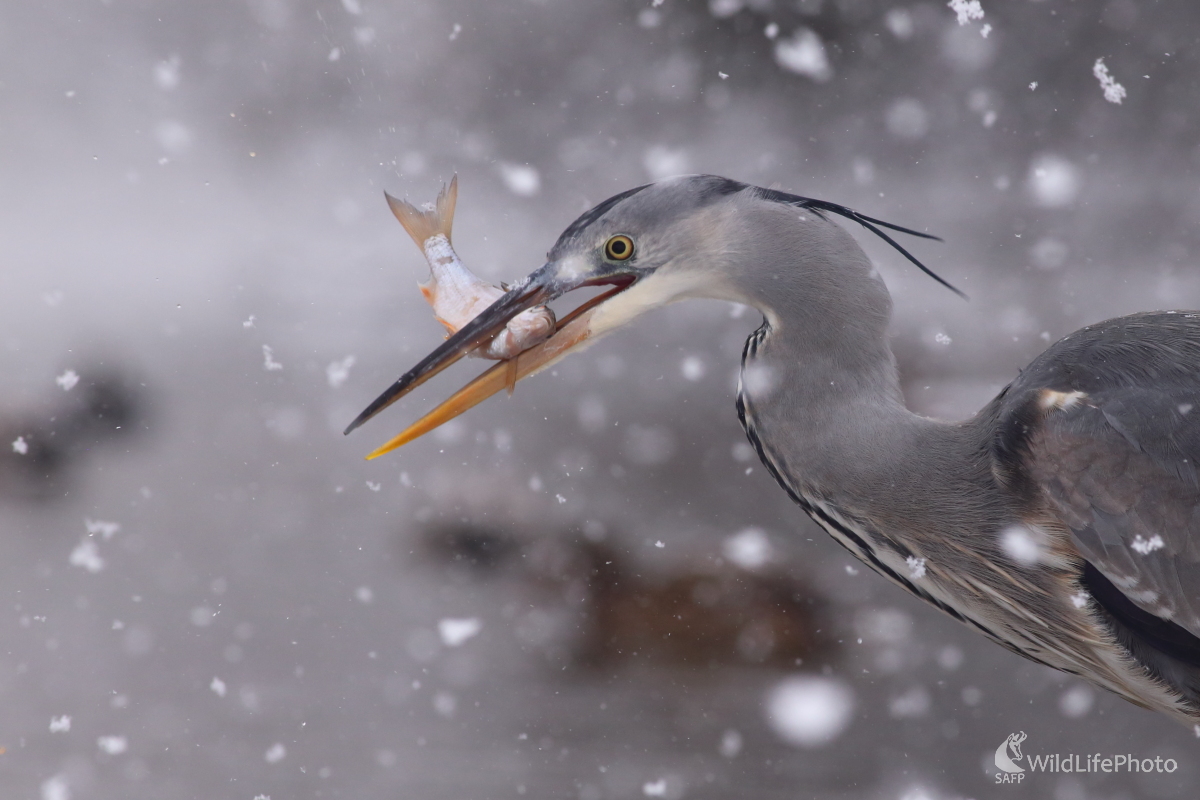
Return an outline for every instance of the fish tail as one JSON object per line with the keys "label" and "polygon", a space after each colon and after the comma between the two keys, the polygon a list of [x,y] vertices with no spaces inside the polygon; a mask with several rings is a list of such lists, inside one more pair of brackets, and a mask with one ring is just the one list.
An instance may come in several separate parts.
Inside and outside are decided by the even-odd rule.
{"label": "fish tail", "polygon": [[396,199],[384,192],[391,211],[420,248],[424,246],[425,241],[440,234],[450,240],[457,195],[457,174],[452,179],[448,187],[443,187],[438,196],[433,210],[422,210],[403,200]]}

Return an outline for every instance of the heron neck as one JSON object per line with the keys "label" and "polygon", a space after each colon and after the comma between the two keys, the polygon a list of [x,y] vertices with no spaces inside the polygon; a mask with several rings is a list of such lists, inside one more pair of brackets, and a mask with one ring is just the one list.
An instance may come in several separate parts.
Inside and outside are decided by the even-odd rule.
{"label": "heron neck", "polygon": [[[791,491],[823,500],[902,536],[908,531],[925,538],[932,518],[957,527],[976,517],[973,510],[993,502],[990,477],[973,426],[943,423],[914,414],[904,406],[895,361],[882,330],[849,330],[831,325],[817,333],[780,319],[750,338],[743,361],[742,403],[747,428],[753,427],[765,459]],[[927,530],[910,531],[918,523]]]}

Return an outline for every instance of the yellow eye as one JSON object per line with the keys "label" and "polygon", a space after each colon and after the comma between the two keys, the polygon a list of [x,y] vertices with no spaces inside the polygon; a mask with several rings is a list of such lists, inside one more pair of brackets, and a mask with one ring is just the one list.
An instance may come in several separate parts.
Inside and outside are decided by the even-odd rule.
{"label": "yellow eye", "polygon": [[616,235],[609,239],[605,246],[605,254],[608,259],[616,261],[624,261],[629,259],[633,255],[634,249],[634,244],[630,237],[623,235]]}

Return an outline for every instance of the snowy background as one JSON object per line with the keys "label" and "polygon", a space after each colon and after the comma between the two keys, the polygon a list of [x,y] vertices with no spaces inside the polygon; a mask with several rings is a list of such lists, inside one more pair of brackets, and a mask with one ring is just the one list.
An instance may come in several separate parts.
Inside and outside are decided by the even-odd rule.
{"label": "snowy background", "polygon": [[[575,215],[615,192],[670,173],[707,171],[834,201],[947,239],[911,245],[929,265],[972,295],[965,303],[862,234],[896,296],[895,343],[912,407],[949,418],[971,414],[1048,343],[1084,324],[1135,310],[1200,306],[1197,5],[1185,2],[989,2],[962,26],[946,4],[843,0],[380,2],[376,0],[49,0],[0,8],[0,434],[0,796],[22,800],[225,798],[720,798],[1192,797],[1200,776],[1200,747],[1191,731],[994,647],[856,565],[796,510],[751,456],[732,408],[739,351],[759,317],[719,304],[680,305],[655,314],[406,449],[368,464],[361,457],[459,385],[475,364],[428,385],[349,438],[339,433],[354,415],[442,337],[414,286],[426,267],[383,203],[382,190],[423,202],[456,171],[461,185],[454,239],[465,261],[496,282],[526,275]],[[1128,753],[1177,759],[1173,775],[1029,775],[1021,787],[995,787],[991,754],[1014,731],[1026,731],[1025,753]]]}

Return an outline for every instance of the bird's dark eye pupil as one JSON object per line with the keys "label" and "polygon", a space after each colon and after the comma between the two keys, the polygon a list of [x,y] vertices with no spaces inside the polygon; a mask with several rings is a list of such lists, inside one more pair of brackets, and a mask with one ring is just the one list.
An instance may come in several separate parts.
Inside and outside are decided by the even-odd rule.
{"label": "bird's dark eye pupil", "polygon": [[628,259],[632,256],[634,246],[632,241],[626,235],[617,235],[608,240],[605,247],[605,253],[607,257],[613,260],[623,261]]}

